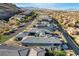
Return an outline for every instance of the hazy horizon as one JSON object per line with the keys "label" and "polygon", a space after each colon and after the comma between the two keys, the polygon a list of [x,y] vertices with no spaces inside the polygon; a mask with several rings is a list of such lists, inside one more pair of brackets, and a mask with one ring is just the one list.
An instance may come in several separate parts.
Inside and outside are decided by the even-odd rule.
{"label": "hazy horizon", "polygon": [[59,10],[57,9],[61,10],[72,9],[79,9],[79,3],[16,3],[15,5],[19,7],[34,7],[38,8],[36,7],[41,8],[52,9],[56,9]]}

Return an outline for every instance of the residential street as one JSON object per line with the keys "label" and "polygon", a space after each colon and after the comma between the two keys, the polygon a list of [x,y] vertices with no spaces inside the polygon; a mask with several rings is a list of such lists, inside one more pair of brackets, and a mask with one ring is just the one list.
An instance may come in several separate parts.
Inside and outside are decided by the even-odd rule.
{"label": "residential street", "polygon": [[76,55],[79,55],[79,48],[69,35],[59,24],[60,32],[61,30],[62,34],[67,41],[68,45],[71,47],[71,50],[72,48]]}

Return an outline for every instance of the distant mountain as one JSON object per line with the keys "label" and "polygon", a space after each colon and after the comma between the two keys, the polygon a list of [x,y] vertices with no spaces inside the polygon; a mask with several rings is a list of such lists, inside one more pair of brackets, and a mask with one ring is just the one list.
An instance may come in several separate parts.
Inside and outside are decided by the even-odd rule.
{"label": "distant mountain", "polygon": [[16,5],[9,3],[0,3],[0,19],[7,19],[15,14],[20,12],[20,10]]}
{"label": "distant mountain", "polygon": [[19,7],[23,10],[34,10],[39,9],[41,8],[35,7]]}
{"label": "distant mountain", "polygon": [[72,9],[65,9],[68,11],[79,11],[79,9],[75,9],[71,8]]}

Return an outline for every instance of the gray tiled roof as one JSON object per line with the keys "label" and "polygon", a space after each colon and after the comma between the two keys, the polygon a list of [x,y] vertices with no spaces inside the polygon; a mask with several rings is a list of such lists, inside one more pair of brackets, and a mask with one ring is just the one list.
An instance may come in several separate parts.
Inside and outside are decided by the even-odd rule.
{"label": "gray tiled roof", "polygon": [[23,32],[19,33],[16,37],[24,37],[28,35],[28,32]]}
{"label": "gray tiled roof", "polygon": [[59,39],[60,38],[52,37],[48,37],[50,38],[44,37],[28,37],[26,38],[25,38],[20,42],[25,43],[61,43]]}
{"label": "gray tiled roof", "polygon": [[37,56],[45,56],[46,51],[44,50],[40,51],[37,53]]}
{"label": "gray tiled roof", "polygon": [[40,26],[35,28],[41,29],[45,29],[49,31],[53,31],[53,28],[52,27]]}
{"label": "gray tiled roof", "polygon": [[18,51],[20,56],[27,56],[28,55],[30,50],[28,49],[21,49],[19,50]]}
{"label": "gray tiled roof", "polygon": [[42,28],[33,28],[28,32],[49,32],[50,34],[50,31],[46,29]]}
{"label": "gray tiled roof", "polygon": [[20,47],[16,47],[3,45],[0,45],[0,56],[24,56],[28,55],[29,49],[28,48]]}

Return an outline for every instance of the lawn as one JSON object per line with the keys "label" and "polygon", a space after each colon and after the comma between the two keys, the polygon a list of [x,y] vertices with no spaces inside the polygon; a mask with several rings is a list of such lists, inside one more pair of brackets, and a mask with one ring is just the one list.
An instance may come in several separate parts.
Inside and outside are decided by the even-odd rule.
{"label": "lawn", "polygon": [[66,52],[65,51],[61,51],[57,50],[57,51],[52,50],[54,51],[49,51],[49,55],[60,56],[65,56],[66,54]]}
{"label": "lawn", "polygon": [[2,43],[9,39],[9,36],[4,35],[0,35],[0,43]]}

